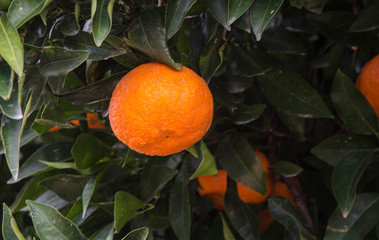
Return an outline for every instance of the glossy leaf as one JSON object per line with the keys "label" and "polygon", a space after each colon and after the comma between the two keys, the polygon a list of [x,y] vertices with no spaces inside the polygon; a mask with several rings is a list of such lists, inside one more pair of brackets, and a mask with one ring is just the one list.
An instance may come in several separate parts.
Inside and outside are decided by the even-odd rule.
{"label": "glossy leaf", "polygon": [[112,16],[113,10],[114,0],[93,0],[91,4],[91,12],[92,28],[93,36],[96,46],[100,47],[102,43],[110,32],[112,25]]}
{"label": "glossy leaf", "polygon": [[182,65],[178,63],[175,63],[171,56],[167,45],[167,41],[165,29],[160,18],[159,14],[153,10],[148,10],[142,14],[138,17],[137,22],[127,34],[124,39],[129,46],[138,50],[142,52],[150,57],[167,65],[176,70],[181,70]]}
{"label": "glossy leaf", "polygon": [[268,201],[268,206],[270,213],[275,220],[284,225],[287,230],[298,239],[317,239],[305,225],[306,221],[304,217],[296,207],[287,199],[283,197],[279,196],[272,196]]}
{"label": "glossy leaf", "polygon": [[50,77],[55,76],[64,75],[76,68],[83,63],[87,59],[89,55],[87,51],[77,50],[67,50],[63,48],[59,47],[46,47],[42,49],[41,57],[42,61],[41,62],[41,74],[46,77]]}
{"label": "glossy leaf", "polygon": [[4,240],[25,240],[25,239],[18,227],[16,222],[13,216],[12,215],[11,211],[5,203],[3,203],[3,207],[2,226],[2,233]]}
{"label": "glossy leaf", "polygon": [[21,0],[13,0],[10,5],[8,9],[8,16],[9,20],[16,29],[17,29],[33,17],[37,15],[42,12],[42,10],[52,1],[50,0],[27,0],[29,1]]}
{"label": "glossy leaf", "polygon": [[304,55],[307,53],[307,49],[303,46],[301,42],[295,34],[281,27],[274,27],[267,29],[261,39],[260,44],[263,48],[267,49],[269,52],[278,53],[293,54]]}
{"label": "glossy leaf", "polygon": [[146,202],[150,202],[154,198],[158,198],[160,190],[162,190],[171,179],[176,175],[178,171],[174,169],[168,167],[166,161],[162,161],[158,159],[151,158],[144,167],[142,173],[140,184],[141,194],[142,199]]}
{"label": "glossy leaf", "polygon": [[10,119],[5,116],[2,117],[1,132],[1,138],[4,149],[6,159],[8,167],[12,175],[13,179],[17,180],[19,176],[19,165],[20,151],[19,153],[21,137],[23,129],[23,120],[18,120]]}
{"label": "glossy leaf", "polygon": [[26,202],[30,209],[32,219],[34,227],[38,235],[41,240],[48,240],[52,239],[61,240],[74,239],[79,240],[83,240],[87,239],[81,232],[77,226],[62,215],[59,211],[54,208],[50,206],[45,204],[27,200]]}
{"label": "glossy leaf", "polygon": [[222,222],[223,228],[223,234],[225,239],[231,240],[235,240],[235,238],[226,221],[222,215],[223,214],[220,214]]}
{"label": "glossy leaf", "polygon": [[23,72],[24,64],[24,51],[23,46],[21,42],[20,37],[16,29],[8,19],[7,15],[0,11],[0,54],[3,59],[11,66],[18,76],[22,76]]}
{"label": "glossy leaf", "polygon": [[88,60],[102,60],[121,55],[125,54],[125,50],[120,48],[116,48],[107,42],[102,43],[101,47],[96,46],[90,33],[81,31],[74,36],[67,36],[63,39],[63,43],[66,48],[73,50],[85,50],[89,53]]}
{"label": "glossy leaf", "polygon": [[42,96],[43,90],[46,84],[47,78],[43,77],[38,71],[36,68],[30,68],[31,70],[27,72],[26,79],[26,83],[24,87],[24,88],[29,90],[30,94],[29,98],[30,104],[30,108],[29,112],[32,113],[36,108],[39,103]]}
{"label": "glossy leaf", "polygon": [[75,161],[75,164],[78,169],[86,169],[91,167],[97,163],[101,159],[109,154],[111,150],[109,146],[108,146],[102,141],[96,137],[86,133],[83,133],[76,138],[76,141],[72,149],[72,155]]}
{"label": "glossy leaf", "polygon": [[59,174],[46,178],[39,183],[49,189],[58,195],[58,196],[67,201],[76,201],[78,197],[82,195],[83,190],[88,180],[88,176],[84,175],[62,174]]}
{"label": "glossy leaf", "polygon": [[285,177],[293,177],[299,174],[303,171],[303,168],[302,168],[296,164],[293,163],[288,161],[285,161],[281,160],[283,161],[277,161],[273,163],[271,167],[272,167],[274,171]]}
{"label": "glossy leaf", "polygon": [[320,96],[315,89],[311,86],[297,73],[285,68],[274,68],[258,79],[263,93],[269,102],[277,108],[283,110],[290,112],[304,118],[318,118],[322,117],[327,118],[333,118],[333,115],[332,115]]}
{"label": "glossy leaf", "polygon": [[77,34],[80,30],[79,21],[78,23],[76,16],[73,14],[72,14],[65,16],[65,17],[60,25],[60,30],[62,34],[69,36],[73,36]]}
{"label": "glossy leaf", "polygon": [[133,230],[126,235],[122,240],[146,240],[148,236],[149,232],[149,229],[147,227],[144,227],[140,228]]}
{"label": "glossy leaf", "polygon": [[285,0],[255,0],[251,8],[250,9],[250,20],[254,34],[255,34],[257,41],[259,41],[260,40],[265,29],[270,20],[272,19],[280,8],[284,1]]}
{"label": "glossy leaf", "polygon": [[23,116],[23,114],[20,106],[18,100],[18,92],[15,90],[13,90],[10,96],[10,99],[8,100],[7,101],[2,98],[0,98],[0,109],[4,115],[6,115],[8,118],[17,120],[22,118]]}
{"label": "glossy leaf", "polygon": [[351,212],[347,218],[343,218],[339,208],[337,207],[330,218],[328,224],[324,239],[327,240],[358,239],[363,239],[366,234],[377,224],[379,217],[379,195],[376,193],[366,193],[357,195],[357,197]]}
{"label": "glossy leaf", "polygon": [[190,205],[190,201],[187,182],[187,169],[186,162],[184,161],[179,172],[176,177],[173,185],[170,192],[169,203],[169,211],[168,213],[170,222],[173,230],[175,234],[179,239],[188,240],[190,239],[191,210]]}
{"label": "glossy leaf", "polygon": [[249,106],[242,103],[238,105],[238,109],[237,110],[234,114],[232,118],[233,122],[238,125],[242,125],[247,124],[259,118],[263,113],[266,107],[266,105],[262,104],[257,104]]}
{"label": "glossy leaf", "polygon": [[167,38],[170,39],[179,29],[183,21],[186,14],[191,7],[196,1],[197,0],[168,0],[167,3],[165,16],[166,30]]}
{"label": "glossy leaf", "polygon": [[289,112],[285,111],[278,110],[277,112],[279,117],[282,122],[287,128],[290,132],[292,134],[296,136],[299,140],[304,141],[305,139],[305,119],[297,116],[296,115]]}
{"label": "glossy leaf", "polygon": [[209,40],[207,44],[202,51],[200,56],[199,63],[200,71],[201,75],[208,84],[214,74],[221,65],[222,63],[223,55],[223,51],[225,46],[225,42],[223,38],[223,29],[219,27],[218,28],[218,29],[214,36],[212,36]]}
{"label": "glossy leaf", "polygon": [[200,156],[200,163],[195,172],[191,175],[190,180],[194,179],[202,175],[213,175],[218,173],[217,168],[215,160],[213,156],[206,145],[202,140],[200,143],[200,150],[198,155]]}
{"label": "glossy leaf", "polygon": [[90,238],[90,240],[113,240],[113,223],[110,224],[106,226],[97,233]]}
{"label": "glossy leaf", "polygon": [[243,239],[259,239],[259,223],[257,218],[253,212],[251,208],[250,208],[239,198],[237,193],[235,189],[228,188],[226,192],[224,201],[225,207],[226,212],[229,219],[234,228],[239,234]]}
{"label": "glossy leaf", "polygon": [[241,184],[262,194],[263,195],[266,191],[265,176],[262,165],[260,161],[254,151],[250,146],[247,140],[243,136],[236,134],[230,137],[223,140],[219,143],[217,153],[218,159],[221,164],[230,177]]}
{"label": "glossy leaf", "polygon": [[121,72],[115,74],[111,76],[95,82],[86,86],[67,93],[61,94],[59,96],[76,105],[86,105],[110,99],[114,89],[117,84],[126,73],[127,72]]}
{"label": "glossy leaf", "polygon": [[232,0],[228,0],[228,17],[227,24],[230,25],[233,23],[246,12],[247,12],[252,4],[253,4],[254,0],[237,0],[239,1]]}
{"label": "glossy leaf", "polygon": [[120,231],[127,222],[136,216],[142,213],[141,209],[145,206],[145,203],[140,200],[129,193],[120,191],[118,192],[117,192],[115,196],[114,217],[115,221],[114,222],[114,226],[117,232],[121,232]]}
{"label": "glossy leaf", "polygon": [[350,31],[359,32],[366,31],[370,31],[379,28],[379,16],[377,13],[379,9],[379,2],[374,0],[369,0],[371,1],[365,1],[367,2],[364,7],[364,8],[360,13],[357,19],[350,28]]}
{"label": "glossy leaf", "polygon": [[40,162],[40,160],[43,160],[51,162],[63,162],[72,159],[70,151],[72,147],[72,143],[68,142],[60,142],[56,143],[47,144],[38,149],[32,154],[28,158],[22,165],[20,168],[18,181],[28,177],[36,174],[48,168],[48,166]]}
{"label": "glossy leaf", "polygon": [[335,77],[331,90],[331,98],[336,109],[340,117],[348,128],[357,133],[364,134],[374,134],[378,135],[379,128],[378,123],[378,119],[374,110],[363,94],[357,89],[353,83],[342,71],[338,70]]}
{"label": "glossy leaf", "polygon": [[97,186],[99,183],[105,172],[102,172],[96,175],[96,177],[94,176],[91,177],[86,184],[83,190],[82,195],[82,203],[83,209],[82,213],[82,217],[83,219],[85,215],[91,199]]}
{"label": "glossy leaf", "polygon": [[10,97],[13,86],[13,84],[14,72],[13,72],[11,67],[8,64],[0,63],[0,97],[4,99],[2,100],[8,100]]}
{"label": "glossy leaf", "polygon": [[338,203],[340,209],[344,218],[348,216],[353,206],[356,196],[356,189],[359,181],[361,177],[365,171],[370,161],[371,153],[369,152],[364,152],[362,153],[352,153],[347,156],[338,163],[334,169],[332,179],[332,184],[334,195]]}

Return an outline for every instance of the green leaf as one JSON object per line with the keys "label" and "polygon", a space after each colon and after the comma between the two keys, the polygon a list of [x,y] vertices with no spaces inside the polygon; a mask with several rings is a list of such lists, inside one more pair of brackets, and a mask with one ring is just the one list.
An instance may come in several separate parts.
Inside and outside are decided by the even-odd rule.
{"label": "green leaf", "polygon": [[296,164],[293,163],[288,161],[277,161],[273,163],[271,167],[272,167],[274,171],[285,177],[293,177],[299,174],[303,171],[303,168],[302,168]]}
{"label": "green leaf", "polygon": [[214,74],[222,64],[223,56],[223,51],[226,43],[223,36],[223,28],[217,26],[217,31],[209,40],[207,44],[202,51],[200,56],[199,63],[200,71],[201,75],[208,84]]}
{"label": "green leaf", "polygon": [[19,77],[23,75],[24,61],[24,51],[23,46],[21,42],[20,37],[17,31],[4,13],[0,11],[0,54],[3,59],[9,64]]}
{"label": "green leaf", "polygon": [[342,212],[342,216],[345,218],[348,216],[353,206],[356,196],[356,189],[359,181],[369,164],[371,156],[371,152],[355,152],[350,154],[340,161],[339,162],[334,169],[332,177],[332,184],[334,195]]}
{"label": "green leaf", "polygon": [[370,152],[377,147],[375,143],[363,137],[354,135],[338,135],[327,139],[323,141],[311,149],[311,153],[315,155],[327,163],[332,166],[336,166],[341,160],[346,158],[350,153],[359,152],[361,153]]}
{"label": "green leaf", "polygon": [[286,68],[274,68],[258,79],[263,93],[269,102],[277,108],[281,110],[287,111],[297,115],[297,116],[305,118],[318,118],[322,117],[327,118],[333,118],[333,116],[315,89],[305,81],[301,75]]}
{"label": "green leaf", "polygon": [[221,213],[220,212],[220,216],[222,221],[223,231],[223,235],[225,239],[231,240],[235,240],[235,238],[226,221]]}
{"label": "green leaf", "polygon": [[11,211],[5,203],[3,203],[3,209],[2,228],[2,233],[4,240],[25,240],[24,236],[22,234],[19,229],[15,220],[12,215]]}
{"label": "green leaf", "polygon": [[287,128],[290,132],[290,133],[294,135],[301,141],[305,141],[305,119],[297,116],[296,115],[289,112],[285,111],[278,110],[277,113],[279,117],[282,122]]}
{"label": "green leaf", "polygon": [[292,235],[296,236],[296,239],[317,239],[305,225],[306,221],[304,217],[294,205],[287,199],[283,197],[279,196],[272,196],[268,201],[268,206],[270,213],[274,219],[280,223],[285,226],[285,227]]}
{"label": "green leaf", "polygon": [[202,175],[212,175],[217,174],[218,171],[217,168],[215,160],[213,156],[210,152],[206,145],[202,140],[200,143],[199,155],[200,157],[200,163],[195,172],[191,175],[190,180],[194,179]]}
{"label": "green leaf", "polygon": [[90,240],[113,240],[113,223],[110,224],[106,226],[97,233],[96,233],[92,236],[91,236]]}
{"label": "green leaf", "polygon": [[10,5],[8,9],[8,16],[9,20],[16,29],[17,29],[33,17],[37,15],[42,12],[42,10],[52,1],[50,0],[13,0]]}
{"label": "green leaf", "polygon": [[80,30],[80,26],[75,15],[73,14],[69,14],[65,16],[64,17],[64,18],[60,25],[60,30],[62,34],[69,36],[73,36],[77,34]]}
{"label": "green leaf", "polygon": [[13,90],[10,96],[10,99],[8,100],[7,101],[2,98],[0,98],[0,109],[4,115],[6,115],[8,118],[17,120],[22,118],[23,116],[23,114],[20,106],[18,100],[18,95],[17,90]]}
{"label": "green leaf", "polygon": [[144,167],[142,173],[140,184],[141,196],[142,200],[146,202],[150,202],[154,198],[158,198],[160,190],[162,190],[171,179],[176,175],[178,171],[174,169],[167,167],[167,161],[162,159],[151,158]]}
{"label": "green leaf", "polygon": [[218,159],[221,164],[230,177],[241,184],[262,194],[263,195],[266,191],[265,176],[261,162],[258,158],[254,151],[250,146],[247,140],[242,136],[238,134],[235,134],[230,137],[224,139],[219,143],[217,153]]}
{"label": "green leaf", "polygon": [[377,13],[379,10],[379,2],[375,0],[369,0],[371,1],[366,1],[366,3],[363,9],[360,13],[357,19],[350,28],[350,31],[357,32],[367,31],[371,31],[376,29],[379,28],[379,16]]}
{"label": "green leaf", "polygon": [[178,31],[180,27],[183,22],[185,16],[188,11],[196,1],[197,0],[168,0],[167,3],[165,16],[166,30],[167,38],[169,39]]}
{"label": "green leaf", "polygon": [[187,181],[187,170],[186,161],[184,161],[172,187],[170,192],[169,203],[169,211],[168,213],[171,225],[172,228],[176,236],[180,239],[185,240],[189,240],[190,238],[191,211],[189,195]]}
{"label": "green leaf", "polygon": [[11,67],[8,64],[0,63],[0,97],[4,99],[4,100],[8,100],[10,98],[13,85],[14,72],[13,72]]}
{"label": "green leaf", "polygon": [[228,0],[228,17],[227,24],[230,25],[233,23],[246,12],[247,12],[252,4],[253,4],[254,0]]}
{"label": "green leaf", "polygon": [[121,72],[115,74],[111,76],[95,82],[84,87],[77,89],[73,91],[61,94],[58,94],[58,96],[63,98],[68,101],[76,105],[87,105],[102,101],[109,100],[116,85],[127,72]]}
{"label": "green leaf", "polygon": [[73,70],[83,63],[87,59],[89,55],[87,51],[77,50],[67,50],[63,48],[59,47],[44,47],[41,52],[41,74],[47,77],[51,77],[55,76],[64,75]]}
{"label": "green leaf", "polygon": [[290,54],[305,55],[307,52],[307,50],[302,44],[296,35],[288,30],[282,27],[274,27],[267,29],[261,39],[260,44],[263,48],[267,49],[269,52],[278,53]]}
{"label": "green leaf", "polygon": [[85,169],[89,168],[93,166],[101,159],[109,154],[111,150],[109,146],[99,139],[98,138],[86,133],[83,133],[77,137],[74,145],[71,152],[74,159],[75,160],[75,164],[78,169]]}
{"label": "green leaf", "polygon": [[363,94],[358,90],[350,79],[340,70],[338,70],[335,77],[331,90],[331,98],[336,109],[339,115],[347,127],[353,131],[357,133],[364,134],[374,134],[378,136],[379,127],[378,124],[378,119],[374,110]]}
{"label": "green leaf", "polygon": [[135,229],[129,232],[122,240],[146,240],[149,234],[149,229],[147,227],[143,227],[141,228]]}
{"label": "green leaf", "polygon": [[124,39],[129,46],[138,50],[144,53],[150,57],[163,63],[167,65],[176,70],[180,70],[183,66],[179,63],[175,63],[170,54],[167,44],[166,32],[159,15],[155,10],[147,10],[138,17],[136,23],[128,33]]}
{"label": "green leaf", "polygon": [[26,75],[26,83],[24,87],[24,89],[28,89],[29,93],[30,91],[29,101],[31,101],[30,105],[30,109],[29,112],[31,113],[35,110],[39,103],[43,92],[43,90],[46,84],[47,78],[44,77],[40,74],[36,68],[30,68]]}
{"label": "green leaf", "polygon": [[366,234],[376,225],[379,219],[379,194],[375,193],[366,193],[358,195],[349,215],[347,218],[343,218],[339,208],[337,207],[330,218],[328,224],[324,238],[326,240],[338,240],[347,239],[352,240],[359,239],[363,239]]}
{"label": "green leaf", "polygon": [[49,240],[53,239],[58,240],[66,240],[68,239],[83,240],[87,239],[81,232],[77,226],[69,220],[62,215],[59,211],[52,207],[48,205],[28,200],[26,202],[30,209],[32,219],[34,227],[38,235],[41,240]]}
{"label": "green leaf", "polygon": [[102,43],[101,47],[97,47],[94,42],[91,34],[87,32],[80,31],[79,33],[74,36],[66,36],[63,40],[63,45],[67,48],[73,50],[85,50],[89,53],[88,60],[101,60],[106,59],[124,54],[125,54],[125,50],[119,47],[115,47],[111,44],[106,41]]}
{"label": "green leaf", "polygon": [[83,209],[82,213],[82,217],[83,219],[85,215],[91,199],[94,192],[98,184],[103,176],[105,172],[104,171],[94,176],[93,176],[89,179],[84,188],[82,194],[82,203]]}
{"label": "green leaf", "polygon": [[226,212],[229,219],[234,228],[239,234],[243,239],[259,239],[259,223],[257,218],[253,212],[251,208],[250,208],[239,198],[237,193],[235,189],[228,188],[226,192],[224,201],[225,207]]}
{"label": "green leaf", "polygon": [[96,46],[100,47],[102,43],[110,32],[112,25],[112,16],[113,10],[114,0],[93,0],[91,4],[91,12],[92,28],[93,36]]}
{"label": "green leaf", "polygon": [[18,181],[28,177],[39,173],[49,167],[39,161],[42,160],[52,162],[62,162],[67,161],[72,159],[70,151],[72,147],[72,143],[68,142],[58,142],[56,143],[52,143],[44,145],[38,149],[32,154],[28,158],[22,165],[20,168]]}
{"label": "green leaf", "polygon": [[40,160],[38,161],[50,167],[57,169],[75,169],[75,163],[73,162],[52,162]]}
{"label": "green leaf", "polygon": [[326,0],[291,0],[289,1],[292,6],[297,8],[299,9],[303,8],[303,7],[309,11],[319,14],[321,13],[325,5]]}
{"label": "green leaf", "polygon": [[253,4],[250,9],[250,22],[252,26],[252,28],[258,42],[260,40],[265,29],[270,20],[272,19],[280,8],[284,1],[285,0],[255,0]]}
{"label": "green leaf", "polygon": [[249,106],[242,103],[238,105],[238,109],[237,110],[234,114],[232,118],[233,122],[238,125],[242,125],[247,124],[259,118],[263,113],[266,107],[266,105],[262,104],[257,104]]}
{"label": "green leaf", "polygon": [[117,232],[121,232],[120,231],[127,222],[136,216],[144,212],[140,210],[147,205],[139,199],[135,197],[129,193],[121,191],[120,191],[115,194],[114,219],[115,219],[114,223],[114,226]]}

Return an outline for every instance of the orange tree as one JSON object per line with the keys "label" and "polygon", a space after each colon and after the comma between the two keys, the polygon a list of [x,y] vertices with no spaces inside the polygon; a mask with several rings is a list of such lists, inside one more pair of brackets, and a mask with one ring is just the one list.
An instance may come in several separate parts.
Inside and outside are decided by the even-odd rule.
{"label": "orange tree", "polygon": [[[373,107],[378,106],[378,65],[373,61],[366,67],[362,67],[379,53],[379,5],[377,0],[154,0],[0,0],[0,105],[1,127],[0,162],[0,199],[2,203],[2,236],[5,240],[24,239],[184,239],[379,239],[379,187],[377,151],[379,134],[378,119]],[[113,90],[124,75],[143,64],[153,62],[165,65],[167,72],[190,69],[204,81],[212,94],[212,102],[178,78],[163,88],[158,82],[171,74],[147,69],[139,72],[139,77],[149,76],[149,83],[140,85],[136,96],[120,101],[131,106],[118,105],[108,111]],[[217,203],[225,208],[217,208],[210,197],[201,194],[197,177],[216,174],[219,169],[225,171],[227,188]],[[148,156],[129,146],[130,135],[143,145],[171,140],[169,147],[182,145],[165,156]],[[259,203],[247,203],[239,198],[237,183],[263,196],[268,189],[265,180],[268,173],[276,185],[267,199]],[[163,104],[143,104],[142,95],[153,99],[165,97],[170,101]],[[107,113],[121,119],[121,129],[114,133]],[[269,168],[265,171],[254,150],[258,150],[268,156]],[[212,121],[201,120],[203,111],[207,106],[215,109],[206,115]],[[193,146],[182,144],[187,139],[196,139]],[[191,100],[183,105],[181,92]],[[118,140],[117,135],[125,135],[126,139]],[[163,144],[159,151],[168,150]]]}

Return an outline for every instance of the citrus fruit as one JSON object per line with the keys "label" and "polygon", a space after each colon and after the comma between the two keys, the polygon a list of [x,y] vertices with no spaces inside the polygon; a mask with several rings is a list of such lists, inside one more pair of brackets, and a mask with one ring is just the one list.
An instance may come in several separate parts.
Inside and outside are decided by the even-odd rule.
{"label": "citrus fruit", "polygon": [[109,118],[111,127],[116,137],[122,142],[132,149],[143,154],[164,156],[179,152],[190,147],[201,139],[208,130],[211,124],[213,116],[213,97],[205,81],[193,71],[184,66],[179,72],[163,64],[154,62],[140,65],[126,74],[117,85],[113,92],[110,103],[109,110]]}
{"label": "citrus fruit", "polygon": [[274,220],[274,219],[271,215],[268,208],[264,208],[260,213],[258,217],[258,219],[260,227],[260,232],[262,235],[265,231],[271,224]]}
{"label": "citrus fruit", "polygon": [[[199,176],[197,179],[200,186],[197,190],[200,196],[208,196],[213,202],[217,209],[224,210],[224,205],[223,201],[227,188],[227,173],[223,170],[218,170],[218,175],[207,175]],[[273,187],[274,181],[272,175],[269,170],[270,165],[268,160],[266,156],[258,150],[254,150],[260,160],[262,164],[265,173],[266,187],[267,192],[263,195],[249,188],[237,183],[237,188],[240,199],[246,203],[250,203],[259,204],[265,202],[270,195]]]}
{"label": "citrus fruit", "polygon": [[373,108],[378,116],[379,116],[379,96],[378,92],[379,88],[379,55],[377,55],[368,62],[365,64],[360,73],[356,82],[357,87],[362,93],[366,98]]}
{"label": "citrus fruit", "polygon": [[[297,206],[295,199],[292,193],[287,184],[281,181],[276,181],[273,188],[272,193],[271,195],[274,196],[276,195],[284,197],[291,201],[294,206]],[[301,194],[302,197],[304,201],[306,201],[306,197],[305,192],[304,193],[301,184],[297,178],[293,177],[289,179],[292,181],[294,185]]]}
{"label": "citrus fruit", "polygon": [[[87,121],[88,127],[90,129],[104,129],[106,128],[104,124],[101,122],[99,122],[100,118],[99,120],[98,116],[92,113],[86,113],[86,116],[89,121]],[[53,132],[57,131],[61,129],[61,127],[54,126],[47,131],[52,132]],[[71,120],[70,123],[72,123],[74,125],[79,126],[79,120]],[[93,120],[95,121],[90,121]]]}

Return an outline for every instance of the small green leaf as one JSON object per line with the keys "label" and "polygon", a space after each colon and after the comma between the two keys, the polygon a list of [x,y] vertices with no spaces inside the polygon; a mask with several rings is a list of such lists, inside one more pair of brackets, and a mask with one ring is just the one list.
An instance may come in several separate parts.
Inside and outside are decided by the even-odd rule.
{"label": "small green leaf", "polygon": [[190,240],[190,233],[191,215],[190,202],[187,181],[187,170],[186,161],[184,161],[172,187],[170,192],[169,203],[169,217],[172,228],[175,234],[179,239],[186,240]]}
{"label": "small green leaf", "polygon": [[302,168],[296,164],[293,163],[288,161],[277,161],[270,167],[272,167],[274,171],[285,177],[293,177],[297,175],[303,171],[303,168]]}
{"label": "small green leaf", "polygon": [[276,108],[290,112],[304,118],[318,118],[322,117],[327,118],[333,118],[333,116],[320,96],[314,88],[306,82],[301,75],[286,68],[274,68],[258,79],[263,93],[269,102],[275,106]]}
{"label": "small green leaf", "polygon": [[238,125],[243,125],[251,122],[259,118],[263,113],[266,107],[266,105],[262,104],[257,104],[249,106],[242,103],[238,105],[238,109],[237,110],[234,114],[232,118],[233,122]]}
{"label": "small green leaf", "polygon": [[371,156],[371,152],[355,152],[348,155],[338,163],[334,169],[332,177],[332,184],[334,195],[342,212],[342,216],[345,218],[348,216],[353,206],[356,196],[356,189],[359,181],[361,177],[365,171],[370,161]]}
{"label": "small green leaf", "polygon": [[72,222],[63,216],[59,211],[52,207],[48,205],[28,200],[26,202],[30,209],[32,219],[34,227],[38,235],[41,240],[49,240],[53,239],[58,240],[66,240],[68,239],[83,240],[87,239],[81,232],[77,226]]}
{"label": "small green leaf", "polygon": [[47,77],[57,76],[61,75],[65,75],[69,72],[73,70],[83,63],[87,59],[89,55],[87,51],[77,50],[67,50],[63,48],[59,47],[44,47],[41,52],[41,74]]}
{"label": "small green leaf", "polygon": [[52,162],[40,160],[38,161],[50,167],[57,169],[75,169],[75,163],[73,162]]}
{"label": "small green leaf", "polygon": [[164,162],[160,159],[151,158],[147,163],[143,169],[140,184],[141,194],[142,199],[146,202],[150,201],[154,198],[158,197],[160,190],[176,175],[178,171],[174,169],[167,167],[166,159]]}
{"label": "small green leaf", "polygon": [[23,46],[21,42],[20,37],[17,31],[4,13],[0,11],[0,54],[3,59],[8,63],[17,74],[19,76],[23,76],[24,60],[24,51]]}
{"label": "small green leaf", "polygon": [[262,196],[266,191],[265,174],[261,162],[258,158],[254,151],[250,146],[247,140],[242,136],[238,134],[235,134],[230,137],[226,138],[219,143],[217,153],[218,159],[223,167],[230,177],[241,184],[262,194]]}
{"label": "small green leaf", "polygon": [[217,168],[215,160],[213,156],[210,152],[206,145],[202,140],[200,143],[199,156],[200,154],[200,163],[196,170],[189,179],[191,180],[196,178],[202,175],[213,175],[218,173]]}
{"label": "small green leaf", "polygon": [[70,14],[66,15],[60,25],[60,30],[62,34],[69,36],[73,36],[77,34],[80,30],[80,26],[75,15],[73,14]]}
{"label": "small green leaf", "polygon": [[52,1],[50,0],[27,0],[29,1],[21,0],[13,0],[10,5],[8,9],[8,16],[9,20],[16,29],[20,27],[29,20],[35,16],[42,12],[42,10]]}
{"label": "small green leaf", "polygon": [[112,25],[112,16],[113,10],[114,0],[93,0],[91,4],[91,12],[92,28],[93,36],[96,46],[100,47],[102,43],[110,32]]}
{"label": "small green leaf", "polygon": [[254,0],[228,0],[228,17],[227,24],[230,25],[233,23],[246,12],[247,12],[252,4],[253,4]]}
{"label": "small green leaf", "polygon": [[146,240],[149,234],[149,229],[147,227],[143,227],[141,228],[135,229],[129,232],[122,240]]}
{"label": "small green leaf", "polygon": [[357,133],[364,134],[374,134],[379,136],[379,132],[378,119],[374,110],[363,94],[358,90],[350,79],[340,70],[338,70],[335,77],[331,90],[331,98],[336,109],[339,115],[347,127],[353,131]]}
{"label": "small green leaf", "polygon": [[165,17],[167,38],[170,39],[179,29],[183,21],[186,14],[191,7],[196,1],[197,0],[168,0],[167,3]]}
{"label": "small green leaf", "polygon": [[77,137],[74,145],[71,152],[73,157],[75,161],[75,164],[78,169],[86,169],[91,167],[97,163],[101,159],[109,154],[111,150],[109,146],[99,139],[98,138],[86,133],[83,133]]}
{"label": "small green leaf", "polygon": [[15,220],[12,215],[11,211],[5,203],[3,203],[3,208],[2,227],[2,233],[4,240],[25,240],[24,236],[22,234],[19,229]]}
{"label": "small green leaf", "polygon": [[175,63],[170,54],[167,44],[166,32],[159,15],[155,10],[148,10],[143,13],[137,18],[137,22],[127,34],[124,39],[129,46],[138,50],[144,53],[150,57],[159,61],[167,65],[176,70],[180,70],[183,66],[179,63]]}
{"label": "small green leaf", "polygon": [[359,14],[358,18],[357,19],[350,28],[350,31],[357,32],[367,31],[371,31],[376,29],[379,28],[379,16],[377,13],[379,9],[379,2],[375,0],[369,0],[371,1],[366,1],[366,3],[363,9]]}
{"label": "small green leaf", "polygon": [[91,240],[113,240],[113,223],[112,223],[110,224],[109,224],[99,231],[89,238]]}
{"label": "small green leaf", "polygon": [[7,101],[2,98],[0,98],[0,109],[4,115],[11,119],[13,119],[17,120],[22,118],[23,116],[23,114],[20,106],[18,100],[18,95],[17,90],[13,90],[11,93],[9,101],[8,99]]}
{"label": "small green leaf", "polygon": [[296,207],[287,199],[283,197],[279,196],[272,196],[268,201],[268,206],[270,213],[275,220],[284,225],[287,230],[298,239],[317,239],[305,225],[306,221],[304,217]]}
{"label": "small green leaf", "polygon": [[260,40],[265,29],[265,28],[269,22],[275,15],[280,8],[284,1],[285,0],[255,0],[250,9],[250,20],[254,34],[255,34],[257,41],[259,41]]}
{"label": "small green leaf", "polygon": [[339,208],[337,207],[330,218],[328,224],[324,237],[325,240],[360,239],[364,239],[364,237],[377,223],[379,219],[379,194],[375,193],[366,193],[357,195],[354,205],[348,217],[344,218],[341,213]]}
{"label": "small green leaf", "polygon": [[82,195],[82,199],[83,205],[82,203],[83,209],[82,213],[82,217],[83,219],[85,215],[91,199],[94,192],[98,184],[103,176],[105,172],[102,172],[96,175],[96,177],[94,176],[91,177],[86,184],[83,190]]}
{"label": "small green leaf", "polygon": [[120,191],[118,192],[117,192],[115,196],[114,215],[114,226],[117,232],[121,232],[120,231],[127,222],[136,216],[144,212],[141,209],[147,205],[139,199],[130,194],[130,193]]}
{"label": "small green leaf", "polygon": [[220,216],[222,221],[223,231],[223,235],[225,239],[231,240],[235,240],[235,238],[226,221],[221,213],[220,212]]}
{"label": "small green leaf", "polygon": [[13,72],[11,67],[8,64],[0,63],[0,97],[4,99],[4,100],[8,100],[10,98],[13,85],[14,72]]}

